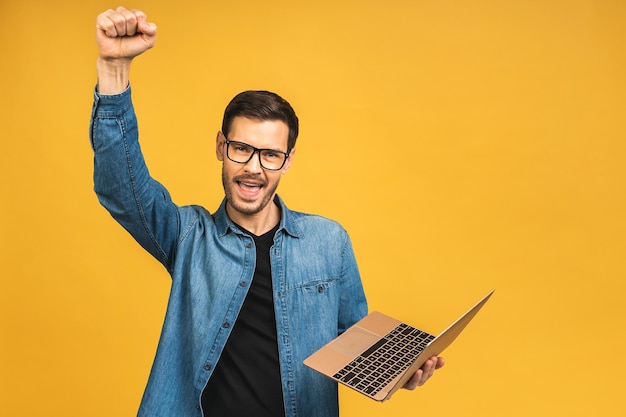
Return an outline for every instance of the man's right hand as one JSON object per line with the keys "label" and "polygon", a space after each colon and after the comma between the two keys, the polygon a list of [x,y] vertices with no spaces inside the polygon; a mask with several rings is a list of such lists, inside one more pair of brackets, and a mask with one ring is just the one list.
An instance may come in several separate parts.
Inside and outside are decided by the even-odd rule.
{"label": "man's right hand", "polygon": [[156,41],[156,24],[147,22],[145,13],[138,10],[128,10],[119,6],[116,10],[108,10],[98,15],[96,22],[96,37],[99,53],[97,65],[98,73],[98,89],[101,94],[116,94],[124,90],[128,85],[130,66],[133,58],[153,47]]}

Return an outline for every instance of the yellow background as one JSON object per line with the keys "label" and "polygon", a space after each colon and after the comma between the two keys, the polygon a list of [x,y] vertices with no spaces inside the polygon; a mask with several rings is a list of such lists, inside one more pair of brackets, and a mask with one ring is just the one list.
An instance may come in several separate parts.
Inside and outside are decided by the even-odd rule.
{"label": "yellow background", "polygon": [[[341,387],[342,416],[624,416],[625,289],[626,129],[626,3],[620,0],[330,1],[137,1],[126,6],[143,8],[159,27],[157,46],[134,64],[132,79],[144,150],[153,175],[166,184],[178,204],[199,203],[214,211],[223,194],[213,147],[224,106],[233,95],[245,89],[271,89],[289,99],[301,117],[301,133],[294,165],[278,189],[291,209],[321,214],[340,221],[352,236],[371,308],[383,310],[436,333],[490,289],[497,288],[494,297],[446,355],[448,363],[423,389],[400,393],[382,406]],[[153,358],[167,300],[169,278],[161,266],[148,255],[99,207],[92,189],[88,126],[95,75],[94,20],[98,12],[118,4],[84,0],[1,1],[0,10],[0,173],[1,177],[0,416],[134,416]]]}

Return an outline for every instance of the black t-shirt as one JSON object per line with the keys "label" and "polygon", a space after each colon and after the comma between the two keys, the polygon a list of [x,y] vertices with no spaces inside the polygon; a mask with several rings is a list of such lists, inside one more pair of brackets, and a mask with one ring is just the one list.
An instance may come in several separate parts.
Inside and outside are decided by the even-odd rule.
{"label": "black t-shirt", "polygon": [[285,416],[279,365],[276,325],[273,300],[270,259],[270,250],[278,225],[262,236],[256,236],[248,232],[254,238],[256,249],[256,267],[249,291],[216,368],[202,394],[201,401],[205,417],[240,417],[244,416],[267,417],[280,417]]}

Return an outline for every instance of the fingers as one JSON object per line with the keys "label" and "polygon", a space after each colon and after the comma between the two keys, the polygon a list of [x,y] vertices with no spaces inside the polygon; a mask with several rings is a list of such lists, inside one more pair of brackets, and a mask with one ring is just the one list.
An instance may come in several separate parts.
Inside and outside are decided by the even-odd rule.
{"label": "fingers", "polygon": [[423,373],[422,369],[420,369],[416,371],[416,372],[409,380],[405,385],[406,386],[402,387],[408,390],[413,390],[419,386]]}
{"label": "fingers", "polygon": [[139,33],[144,33],[148,35],[153,35],[156,30],[156,25],[147,22],[145,13],[137,9],[129,10],[119,6],[116,10],[109,9],[97,17],[96,24],[97,28],[111,38],[128,36],[129,37],[133,36]]}
{"label": "fingers", "polygon": [[404,388],[410,390],[414,390],[416,387],[424,385],[434,374],[435,370],[439,369],[444,366],[445,362],[443,358],[439,357],[433,356],[426,361],[422,366],[411,378],[405,385]]}
{"label": "fingers", "polygon": [[424,384],[434,373],[435,372],[438,361],[437,357],[433,357],[426,361],[427,362],[423,365],[422,370],[423,372],[420,380],[418,384],[418,386],[420,386]]}
{"label": "fingers", "polygon": [[435,369],[439,369],[443,367],[445,365],[445,361],[443,357],[438,357],[437,356],[436,361]]}

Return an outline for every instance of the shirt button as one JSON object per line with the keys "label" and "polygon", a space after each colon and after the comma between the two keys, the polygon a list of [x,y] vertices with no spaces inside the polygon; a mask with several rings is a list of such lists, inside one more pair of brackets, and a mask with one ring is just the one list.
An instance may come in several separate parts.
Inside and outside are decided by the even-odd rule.
{"label": "shirt button", "polygon": [[204,367],[205,370],[209,371],[211,369],[211,365],[210,364],[206,364]]}
{"label": "shirt button", "polygon": [[223,328],[229,328],[230,326],[229,322],[224,322],[223,324]]}
{"label": "shirt button", "polygon": [[247,282],[245,281],[241,281],[240,284],[240,286],[245,287],[247,284]]}
{"label": "shirt button", "polygon": [[319,285],[321,286],[318,286],[318,293],[322,293],[324,290],[323,286]]}
{"label": "shirt button", "polygon": [[252,244],[251,243],[247,243],[246,246],[246,248],[251,248],[252,246]]}

